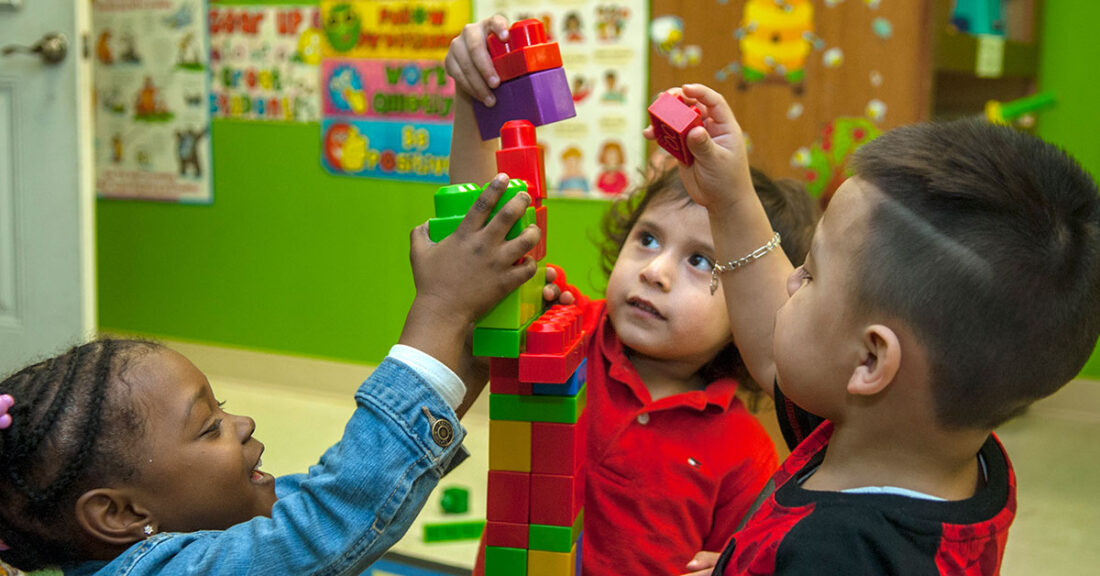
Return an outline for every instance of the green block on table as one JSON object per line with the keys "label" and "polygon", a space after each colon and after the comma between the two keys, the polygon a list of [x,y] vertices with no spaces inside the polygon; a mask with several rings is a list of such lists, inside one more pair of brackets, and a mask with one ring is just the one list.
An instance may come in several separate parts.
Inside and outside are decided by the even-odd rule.
{"label": "green block on table", "polygon": [[486,546],[485,551],[485,563],[484,576],[527,576],[527,550],[521,549],[504,547]]}
{"label": "green block on table", "polygon": [[485,520],[474,520],[461,522],[439,523],[432,523],[423,525],[423,542],[441,542],[479,539],[484,529]]}
{"label": "green block on table", "polygon": [[583,411],[586,403],[587,386],[583,386],[576,396],[532,396],[503,394],[490,394],[490,419],[535,422],[570,423],[576,423],[579,416]]}
{"label": "green block on table", "polygon": [[545,285],[546,274],[544,265],[540,265],[533,277],[518,288],[510,293],[475,324],[479,328],[506,329],[513,330],[526,326],[542,312],[542,290]]}
{"label": "green block on table", "polygon": [[584,511],[582,507],[572,527],[534,524],[529,525],[529,549],[569,553],[579,537],[583,524]]}
{"label": "green block on table", "polygon": [[452,514],[468,512],[469,500],[469,490],[459,487],[452,487],[444,490],[441,499],[441,506],[444,513]]}

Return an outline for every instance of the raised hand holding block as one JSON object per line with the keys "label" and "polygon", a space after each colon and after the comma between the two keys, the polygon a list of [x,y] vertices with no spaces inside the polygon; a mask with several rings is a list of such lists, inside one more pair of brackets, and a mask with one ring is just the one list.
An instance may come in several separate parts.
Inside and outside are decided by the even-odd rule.
{"label": "raised hand holding block", "polygon": [[657,143],[684,164],[690,166],[694,159],[686,144],[686,138],[691,129],[702,124],[701,114],[696,107],[687,105],[680,97],[663,91],[654,103],[649,106],[648,110]]}

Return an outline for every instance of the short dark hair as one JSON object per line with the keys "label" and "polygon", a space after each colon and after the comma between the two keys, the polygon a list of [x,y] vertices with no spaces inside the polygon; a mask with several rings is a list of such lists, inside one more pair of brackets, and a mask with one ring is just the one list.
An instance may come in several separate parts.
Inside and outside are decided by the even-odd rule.
{"label": "short dark hair", "polygon": [[1095,181],[1063,150],[1011,128],[973,120],[951,122],[918,124],[890,131],[860,148],[850,161],[855,176],[879,190],[881,199],[871,210],[868,231],[854,265],[853,296],[858,308],[898,318],[912,330],[928,354],[937,415],[943,426],[991,429],[1024,410],[1031,403],[1055,392],[1078,373],[1093,350],[1100,330],[1100,202]]}
{"label": "short dark hair", "polygon": [[1,553],[4,561],[25,571],[80,559],[81,551],[74,544],[78,528],[73,516],[76,501],[84,491],[114,480],[126,480],[136,476],[136,466],[125,455],[144,428],[144,419],[130,403],[130,391],[123,378],[130,361],[161,346],[153,341],[104,339],[71,348],[67,352],[27,367],[0,382],[0,393],[14,396],[11,427],[0,431],[0,514],[0,537],[11,549]]}
{"label": "short dark hair", "polygon": [[[659,202],[680,202],[684,205],[694,204],[680,178],[676,164],[670,166],[652,167],[654,171],[645,184],[635,191],[612,202],[601,221],[602,238],[597,242],[601,257],[600,266],[605,275],[609,276],[626,240],[640,217],[650,205]],[[809,249],[820,210],[817,203],[809,196],[803,185],[793,180],[773,180],[760,170],[750,167],[752,183],[773,227],[781,236],[781,246],[787,256],[796,266],[802,263]],[[731,344],[718,355],[704,370],[706,379],[710,380],[719,375],[735,374],[745,389],[759,390],[759,386],[752,380],[736,348]]]}

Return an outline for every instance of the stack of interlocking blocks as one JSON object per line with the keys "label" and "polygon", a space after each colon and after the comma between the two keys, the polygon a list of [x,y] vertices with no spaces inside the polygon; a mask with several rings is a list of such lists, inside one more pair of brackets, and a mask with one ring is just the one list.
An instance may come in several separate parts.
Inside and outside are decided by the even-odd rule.
{"label": "stack of interlocking blocks", "polygon": [[[480,319],[474,331],[473,354],[490,358],[490,425],[487,518],[485,529],[485,576],[579,576],[584,487],[584,412],[586,389],[584,307],[556,305],[543,312],[547,220],[542,150],[536,142],[535,126],[575,116],[557,45],[547,42],[542,22],[526,19],[511,26],[507,44],[491,34],[488,45],[502,83],[494,92],[498,103],[493,109],[474,104],[481,137],[486,140],[500,135],[502,148],[497,152],[497,169],[513,178],[497,209],[522,189],[533,198],[524,218],[509,233],[516,234],[531,222],[538,224],[543,236],[531,255],[540,263],[536,275]],[[474,184],[461,184],[441,188],[436,197],[437,217],[429,222],[430,236],[437,241],[453,231],[482,188]]]}

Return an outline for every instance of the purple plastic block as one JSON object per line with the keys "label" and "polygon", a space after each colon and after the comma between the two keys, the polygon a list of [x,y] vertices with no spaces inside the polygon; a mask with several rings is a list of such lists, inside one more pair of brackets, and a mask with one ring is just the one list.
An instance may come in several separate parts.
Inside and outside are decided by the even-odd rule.
{"label": "purple plastic block", "polygon": [[576,113],[564,69],[559,67],[522,76],[503,83],[494,91],[496,105],[490,109],[477,101],[473,102],[475,115],[482,140],[488,140],[498,137],[505,122],[512,120],[529,120],[535,127],[574,117]]}

